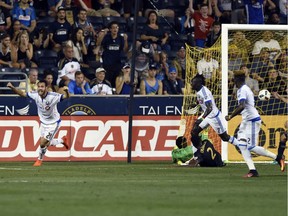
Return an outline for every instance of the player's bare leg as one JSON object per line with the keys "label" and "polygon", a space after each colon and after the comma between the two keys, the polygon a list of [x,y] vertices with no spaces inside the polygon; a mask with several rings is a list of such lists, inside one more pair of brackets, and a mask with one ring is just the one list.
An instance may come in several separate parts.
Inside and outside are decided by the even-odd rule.
{"label": "player's bare leg", "polygon": [[42,165],[42,161],[45,154],[50,143],[49,141],[42,137],[41,136],[40,142],[40,146],[38,159],[36,161],[33,165],[34,166],[40,166]]}

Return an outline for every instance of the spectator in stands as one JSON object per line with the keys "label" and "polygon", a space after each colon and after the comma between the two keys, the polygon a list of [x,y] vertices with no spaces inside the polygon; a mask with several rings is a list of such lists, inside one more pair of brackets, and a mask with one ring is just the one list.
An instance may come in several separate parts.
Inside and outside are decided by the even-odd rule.
{"label": "spectator in stands", "polygon": [[218,73],[219,65],[218,61],[212,58],[212,54],[211,51],[207,50],[203,52],[203,58],[197,62],[197,73],[200,75],[204,74],[203,75],[205,79],[206,85],[211,87],[212,84],[215,80]]}
{"label": "spectator in stands", "polygon": [[2,7],[3,7],[9,10],[9,11],[13,9],[14,2],[12,1],[14,0],[10,1],[12,0],[1,0],[1,3],[0,3]]}
{"label": "spectator in stands", "polygon": [[[183,46],[181,46],[177,52],[177,54],[176,58],[172,61],[171,65],[174,65],[175,69],[176,68],[178,76],[179,77],[183,80],[185,81],[186,75],[186,52],[184,44]],[[192,61],[191,62],[192,64]]]}
{"label": "spectator in stands", "polygon": [[14,20],[12,23],[12,27],[9,32],[10,37],[11,39],[11,43],[13,44],[17,43],[19,35],[22,31],[21,26],[21,24],[19,20]]}
{"label": "spectator in stands", "polygon": [[274,12],[270,14],[266,23],[267,24],[277,25],[281,24],[280,22],[280,18],[279,13],[275,12]]}
{"label": "spectator in stands", "polygon": [[217,21],[215,21],[212,26],[212,31],[209,32],[206,39],[205,43],[205,47],[208,48],[212,46],[213,46],[213,45],[218,39],[221,34],[221,23]]}
{"label": "spectator in stands", "polygon": [[188,45],[193,46],[194,48],[195,44],[194,31],[195,21],[192,17],[192,12],[189,7],[188,7],[185,12],[185,16],[181,17],[181,33],[187,35],[187,41]]}
{"label": "spectator in stands", "polygon": [[288,42],[288,34],[284,35],[282,41],[281,39],[280,43],[282,50],[283,51],[276,56],[275,55],[276,63],[276,67],[278,70],[280,76],[285,80],[286,79],[287,81],[288,77]]}
{"label": "spectator in stands", "polygon": [[84,31],[84,35],[85,43],[87,47],[90,45],[91,41],[93,41],[95,36],[96,36],[96,33],[91,23],[87,21],[87,11],[84,9],[80,8],[78,13],[77,16],[78,18],[74,24],[74,28],[78,28],[79,27],[83,29]]}
{"label": "spectator in stands", "polygon": [[116,85],[115,83],[116,89],[116,94],[125,95],[130,94],[131,89],[132,87],[134,91],[136,90],[135,86],[137,86],[137,79],[138,78],[134,77],[134,82],[131,83],[131,69],[130,64],[125,64],[122,69],[119,75],[117,76],[116,81]]}
{"label": "spectator in stands", "polygon": [[76,14],[77,16],[78,10],[77,6],[74,5],[74,1],[73,3],[72,0],[61,0],[57,3],[56,8],[63,7],[64,7],[66,15],[66,20],[71,24],[69,25],[74,25]]}
{"label": "spectator in stands", "polygon": [[123,36],[120,35],[119,30],[119,26],[117,22],[113,21],[109,23],[109,32],[105,35],[99,35],[97,42],[97,47],[101,46],[103,50],[102,58],[103,60],[103,67],[106,71],[106,77],[111,83],[114,88],[116,78],[118,75],[122,65],[121,60],[121,55],[123,52],[126,54],[128,50],[128,40],[127,42],[128,37],[127,34],[123,34]]}
{"label": "spectator in stands", "polygon": [[[38,69],[36,68],[30,68],[30,69],[28,73],[28,77],[27,81],[28,87],[28,92],[35,91],[37,90],[37,83],[39,82],[38,77]],[[24,82],[20,82],[19,87],[20,88],[21,88],[23,92],[26,92],[26,81],[22,81]]]}
{"label": "spectator in stands", "polygon": [[251,53],[251,47],[250,49],[251,42],[247,39],[246,38],[245,34],[241,31],[238,30],[233,33],[232,39],[233,40],[229,41],[229,45],[236,45],[238,48],[243,57],[247,57],[248,58],[250,51]]}
{"label": "spectator in stands", "polygon": [[140,94],[143,95],[162,95],[163,93],[163,88],[162,81],[157,79],[156,78],[156,74],[158,69],[156,64],[154,63],[153,65],[153,63],[149,65],[148,76],[148,77],[142,80],[141,79],[140,88]]}
{"label": "spectator in stands", "polygon": [[0,30],[2,31],[6,31],[10,29],[12,22],[11,20],[10,9],[7,8],[7,4],[3,1],[1,0],[0,3]]}
{"label": "spectator in stands", "polygon": [[34,34],[33,35],[33,47],[34,51],[39,50],[48,49],[49,43],[49,37],[48,32],[46,28],[42,28],[38,30],[36,29]]}
{"label": "spectator in stands", "polygon": [[25,30],[23,30],[19,35],[18,40],[16,44],[12,44],[11,49],[11,54],[12,66],[16,68],[25,69],[23,68],[37,67],[37,65],[33,62],[31,60],[33,56],[33,46],[29,41],[29,36],[27,31]]}
{"label": "spectator in stands", "polygon": [[160,17],[161,16],[166,17],[170,17],[174,18],[175,16],[175,12],[171,9],[167,9],[166,4],[165,6],[165,1],[153,0],[144,0],[143,3],[144,3],[145,17],[149,17],[149,14],[150,12],[155,10],[155,6],[158,11]]}
{"label": "spectator in stands", "polygon": [[281,95],[277,92],[272,92],[272,95],[276,98],[284,102],[284,103],[288,103],[288,101],[287,92],[288,92],[286,88],[286,94],[285,95]]}
{"label": "spectator in stands", "polygon": [[59,7],[57,11],[57,19],[55,22],[51,23],[49,30],[50,30],[49,37],[51,46],[54,51],[59,52],[64,47],[62,47],[65,42],[69,39],[72,28],[69,22],[67,22],[66,17],[65,11],[64,7]]}
{"label": "spectator in stands", "polygon": [[[135,3],[136,1],[126,0],[121,1],[123,2],[123,7],[124,15],[123,15],[126,20],[131,16],[131,13],[132,15],[134,11],[133,10],[135,6]],[[143,14],[142,15],[143,7],[143,0],[137,0],[139,1],[138,16],[142,16]]]}
{"label": "spectator in stands", "polygon": [[87,48],[85,43],[85,39],[84,32],[82,28],[78,27],[79,28],[75,28],[72,33],[71,38],[73,48],[74,56],[78,61],[82,67],[88,67],[88,66],[84,61],[84,56],[88,55],[87,54]]}
{"label": "spectator in stands", "polygon": [[[252,91],[255,96],[257,96],[259,92],[259,85],[258,81],[250,77],[250,72],[247,66],[247,65],[243,64],[245,65],[241,65],[240,70],[243,70],[245,73],[245,83]],[[237,90],[238,90],[234,84],[233,95],[236,99]]]}
{"label": "spectator in stands", "polygon": [[277,12],[276,8],[276,4],[272,1],[276,1],[274,0],[264,0],[263,4],[264,10],[264,21],[267,22],[272,13],[276,12],[279,13],[279,9]]}
{"label": "spectator in stands", "polygon": [[106,73],[105,69],[100,67],[96,69],[95,74],[96,78],[91,81],[90,84],[91,89],[92,93],[92,94],[101,95],[112,95],[113,93],[112,89],[111,84],[108,80],[105,79],[105,73]]}
{"label": "spectator in stands", "polygon": [[247,22],[244,8],[244,4],[243,0],[238,0],[236,1],[232,1],[232,5],[231,18],[231,23],[234,24],[246,24]]}
{"label": "spectator in stands", "polygon": [[169,68],[168,78],[164,79],[163,82],[163,91],[164,95],[183,95],[184,93],[184,89],[185,87],[183,82],[182,79],[178,78],[177,77],[177,72],[176,68],[172,66],[172,67]]}
{"label": "spectator in stands", "polygon": [[57,3],[61,0],[47,0],[48,6],[48,14],[53,17],[55,17],[57,13],[57,6],[56,8]]}
{"label": "spectator in stands", "polygon": [[168,76],[169,68],[168,60],[168,56],[166,52],[162,51],[160,54],[160,68],[156,70],[157,74],[156,72],[156,79],[160,80],[161,81],[166,77]]}
{"label": "spectator in stands", "polygon": [[159,50],[159,51],[163,50],[167,52],[172,49],[168,43],[169,36],[167,32],[158,24],[158,16],[156,12],[152,10],[152,11],[149,12],[146,24],[140,37],[141,40],[148,40],[152,45],[155,50]]}
{"label": "spectator in stands", "polygon": [[12,13],[12,15],[14,20],[19,20],[21,24],[21,28],[24,29],[25,29],[30,33],[32,33],[34,30],[36,26],[36,16],[35,9],[32,7],[30,7],[29,2],[28,0],[20,0],[19,5],[14,7]]}
{"label": "spectator in stands", "polygon": [[264,48],[261,49],[260,56],[254,56],[251,65],[251,72],[253,79],[254,79],[258,80],[260,89],[263,89],[264,80],[268,73],[269,68],[274,68],[275,62],[275,61],[270,59],[269,56],[269,48],[264,47]]}
{"label": "spectator in stands", "polygon": [[[154,50],[151,45],[149,41],[144,41],[136,48],[135,63],[135,75],[139,80],[139,84],[140,82],[140,81],[148,76],[149,63],[152,62],[159,62],[160,59],[159,54],[159,53]],[[130,60],[129,60],[131,64],[131,59],[132,58],[129,58]],[[129,56],[130,52],[128,55]],[[132,52],[131,55],[132,57]]]}
{"label": "spectator in stands", "polygon": [[76,71],[75,74],[75,80],[71,80],[68,85],[68,90],[71,96],[72,95],[83,95],[90,94],[92,93],[89,85],[88,82],[86,82],[84,75],[81,71]]}
{"label": "spectator in stands", "polygon": [[53,85],[53,74],[50,70],[46,70],[45,72],[44,70],[44,80],[46,80],[47,84],[47,90],[50,92],[58,92],[59,88],[57,85]]}
{"label": "spectator in stands", "polygon": [[2,67],[12,67],[11,54],[11,42],[9,34],[5,33],[1,38],[0,49],[0,63]]}
{"label": "spectator in stands", "polygon": [[228,51],[228,70],[229,74],[233,75],[233,71],[240,70],[240,66],[247,63],[246,59],[242,57],[241,53],[237,46],[234,44],[230,45],[229,44]]}
{"label": "spectator in stands", "polygon": [[101,17],[101,16],[105,17],[114,16],[120,16],[120,14],[115,10],[114,10],[111,8],[112,6],[115,2],[115,0],[99,0],[95,1],[95,9],[89,8],[87,6],[83,1],[84,0],[79,0],[79,4],[80,3],[82,8],[83,8],[87,11],[87,15],[90,16],[97,16]]}
{"label": "spectator in stands", "polygon": [[47,12],[47,7],[48,3],[46,2],[49,0],[37,0],[39,1],[33,0],[35,1],[30,1],[30,7],[33,3],[33,7],[35,8],[36,13],[36,17],[40,18],[39,19],[47,17],[48,13],[47,15],[48,10]]}
{"label": "spectator in stands", "polygon": [[286,92],[287,86],[286,82],[284,80],[283,81],[279,75],[277,70],[273,68],[270,68],[268,71],[268,76],[265,78],[264,83],[264,88],[265,88],[270,92],[278,92],[278,94],[283,95],[283,94],[287,94]]}
{"label": "spectator in stands", "polygon": [[287,15],[288,9],[287,11],[288,7],[288,1],[286,0],[279,0],[279,4],[280,16],[280,20],[281,24],[287,24],[288,19],[286,18],[288,18]]}
{"label": "spectator in stands", "polygon": [[277,40],[273,39],[273,32],[268,30],[266,31],[264,31],[262,35],[262,39],[255,42],[252,52],[252,55],[259,55],[262,48],[268,48],[268,50],[270,53],[270,58],[273,59],[277,53],[281,51],[281,48],[279,43]]}
{"label": "spectator in stands", "polygon": [[231,1],[226,1],[210,0],[208,4],[209,11],[208,14],[212,16],[216,20],[222,23],[231,23],[231,8],[232,6]]}
{"label": "spectator in stands", "polygon": [[244,4],[246,9],[247,23],[248,24],[264,24],[264,6],[263,4],[264,0],[244,0]]}
{"label": "spectator in stands", "polygon": [[58,62],[59,76],[58,74],[57,84],[59,87],[68,86],[68,84],[70,81],[71,80],[75,80],[75,72],[77,71],[81,71],[80,66],[80,65],[77,59],[73,57],[74,55],[73,47],[69,43],[64,46],[63,51],[65,57],[59,60],[61,61]]}
{"label": "spectator in stands", "polygon": [[195,21],[194,30],[195,28],[195,44],[197,47],[204,48],[205,44],[205,41],[209,32],[214,21],[214,19],[208,15],[209,10],[208,9],[208,5],[206,4],[202,4],[199,11],[195,11],[193,8],[193,0],[189,0],[189,7],[192,13],[192,17]]}

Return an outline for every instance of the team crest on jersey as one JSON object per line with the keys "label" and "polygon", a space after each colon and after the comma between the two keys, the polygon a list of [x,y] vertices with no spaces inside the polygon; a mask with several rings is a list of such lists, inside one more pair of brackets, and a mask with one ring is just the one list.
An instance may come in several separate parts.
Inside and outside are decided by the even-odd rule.
{"label": "team crest on jersey", "polygon": [[96,115],[96,113],[93,109],[88,106],[81,104],[75,104],[71,106],[66,109],[62,114],[63,115],[69,116],[72,115]]}

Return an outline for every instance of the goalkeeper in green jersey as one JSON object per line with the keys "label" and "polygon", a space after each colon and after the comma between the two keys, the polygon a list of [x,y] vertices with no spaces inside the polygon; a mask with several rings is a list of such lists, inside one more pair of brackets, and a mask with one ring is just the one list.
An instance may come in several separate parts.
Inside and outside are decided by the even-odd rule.
{"label": "goalkeeper in green jersey", "polygon": [[221,154],[215,149],[213,145],[210,141],[205,134],[202,134],[200,144],[198,148],[194,153],[193,155],[193,152],[192,145],[188,145],[187,142],[186,138],[182,136],[178,137],[176,141],[176,145],[177,147],[173,149],[172,154],[173,162],[176,163],[176,161],[179,165],[190,166],[212,167],[220,167],[225,166],[225,165],[222,160]]}

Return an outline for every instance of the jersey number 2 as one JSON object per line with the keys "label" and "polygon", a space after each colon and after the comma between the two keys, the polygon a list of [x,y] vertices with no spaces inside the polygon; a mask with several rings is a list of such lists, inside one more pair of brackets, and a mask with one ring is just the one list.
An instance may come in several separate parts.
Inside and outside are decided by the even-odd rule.
{"label": "jersey number 2", "polygon": [[214,160],[216,156],[216,153],[213,153],[213,151],[211,147],[209,147],[208,149],[207,147],[207,152],[210,152],[212,160]]}

